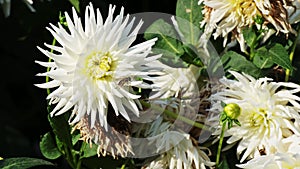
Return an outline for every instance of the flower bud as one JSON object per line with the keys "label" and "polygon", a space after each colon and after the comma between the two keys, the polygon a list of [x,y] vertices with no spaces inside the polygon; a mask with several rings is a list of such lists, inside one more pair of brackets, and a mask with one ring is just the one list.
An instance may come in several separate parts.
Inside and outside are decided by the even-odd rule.
{"label": "flower bud", "polygon": [[238,104],[233,103],[229,103],[231,104],[227,104],[224,108],[224,111],[227,117],[229,117],[231,119],[237,119],[241,112],[241,109]]}

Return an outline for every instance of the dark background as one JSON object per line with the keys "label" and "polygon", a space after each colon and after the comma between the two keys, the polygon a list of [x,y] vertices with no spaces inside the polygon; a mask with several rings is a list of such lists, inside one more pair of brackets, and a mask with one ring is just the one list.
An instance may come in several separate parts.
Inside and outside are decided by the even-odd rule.
{"label": "dark background", "polygon": [[[50,23],[57,24],[60,11],[66,11],[70,14],[72,4],[67,0],[57,0],[45,1],[35,0],[33,6],[37,11],[33,14],[21,0],[12,0],[11,9],[11,14],[8,18],[4,18],[2,10],[0,12],[0,101],[0,157],[7,158],[24,156],[42,158],[39,148],[40,137],[51,129],[47,120],[46,99],[46,90],[37,88],[33,84],[45,82],[45,77],[36,77],[36,73],[45,72],[44,68],[34,63],[35,60],[46,61],[49,59],[39,51],[36,46],[43,47],[43,43],[51,44],[53,38],[49,32],[45,29]],[[126,13],[134,14],[140,12],[162,12],[174,15],[176,6],[176,1],[172,0],[145,0],[141,1],[123,0],[93,0],[94,8],[99,8],[104,18],[106,17],[109,3],[117,5],[117,10],[115,13],[119,12],[120,6],[124,6]],[[82,13],[89,1],[81,1],[80,6]]]}

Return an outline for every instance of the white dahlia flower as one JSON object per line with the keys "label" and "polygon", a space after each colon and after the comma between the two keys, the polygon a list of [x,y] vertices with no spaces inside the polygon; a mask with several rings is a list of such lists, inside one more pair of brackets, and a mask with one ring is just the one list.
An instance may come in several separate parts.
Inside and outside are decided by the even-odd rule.
{"label": "white dahlia flower", "polygon": [[161,155],[159,157],[143,167],[145,169],[188,169],[192,168],[199,169],[206,169],[206,166],[213,166],[215,163],[211,162],[207,154],[202,150],[206,148],[204,148],[194,145],[192,139],[189,134],[182,133],[177,131],[170,131],[168,128],[172,125],[168,122],[163,122],[161,118],[160,118],[153,122],[148,132],[148,139],[155,145],[150,145],[156,147],[155,151]]}
{"label": "white dahlia flower", "polygon": [[122,8],[120,14],[113,19],[113,14],[115,10],[115,6],[110,6],[107,19],[104,22],[98,8],[95,13],[92,4],[86,7],[84,28],[73,7],[73,20],[65,13],[68,30],[58,23],[58,27],[51,24],[51,28],[47,28],[61,46],[54,46],[46,44],[44,45],[55,52],[52,53],[39,47],[40,51],[53,60],[53,62],[41,62],[37,61],[40,65],[51,68],[49,72],[41,73],[37,75],[42,76],[48,76],[53,80],[43,84],[36,85],[41,88],[55,88],[47,98],[50,99],[50,104],[56,104],[55,108],[52,110],[51,115],[59,115],[64,113],[73,108],[73,111],[70,120],[71,124],[75,124],[87,115],[92,129],[97,122],[107,130],[107,126],[108,106],[111,105],[113,109],[110,113],[123,116],[126,120],[130,122],[129,113],[139,116],[139,102],[137,99],[141,96],[134,93],[132,87],[146,88],[151,87],[140,79],[151,80],[148,70],[153,69],[146,65],[160,57],[160,55],[150,56],[151,48],[154,45],[156,38],[130,47],[137,35],[142,24],[142,20],[134,27],[134,19],[130,20],[129,15],[123,16],[124,9]]}
{"label": "white dahlia flower", "polygon": [[[250,27],[256,25],[259,30],[261,25],[255,23],[255,18],[262,17],[264,21],[263,25],[265,29],[267,24],[271,24],[277,32],[287,33],[291,32],[295,33],[290,24],[292,24],[299,18],[298,14],[294,15],[293,13],[298,13],[298,9],[297,4],[292,0],[273,0],[275,1],[267,0],[235,0],[237,1],[229,0],[199,0],[199,4],[204,4],[204,8],[202,12],[205,16],[203,21],[201,22],[201,26],[205,26],[204,35],[203,33],[202,39],[209,39],[212,33],[215,39],[220,36],[224,38],[224,47],[227,42],[228,34],[232,33],[232,40],[237,39],[240,44],[242,52],[246,50],[244,38],[242,34],[242,29],[246,27]],[[269,30],[264,36],[269,36]],[[289,17],[291,17],[290,21],[293,21],[289,23]]]}
{"label": "white dahlia flower", "polygon": [[175,131],[167,131],[161,134],[163,135],[158,135],[157,144],[157,151],[165,151],[156,159],[144,167],[147,169],[188,169],[192,168],[199,169],[206,169],[206,166],[213,166],[214,164],[209,158],[202,148],[198,146],[194,146],[189,134],[185,134]]}
{"label": "white dahlia flower", "polygon": [[189,96],[197,94],[197,92],[199,92],[197,84],[197,79],[199,75],[197,74],[198,68],[195,66],[191,65],[187,68],[174,68],[157,61],[158,62],[153,62],[153,66],[157,65],[158,66],[162,68],[164,68],[159,72],[159,76],[153,77],[153,93],[151,93],[150,99],[157,98],[162,98],[177,97],[181,94],[185,97],[189,97]]}
{"label": "white dahlia flower", "polygon": [[283,139],[280,143],[284,148],[279,152],[275,152],[277,153],[267,155],[259,156],[253,159],[252,159],[245,164],[242,164],[236,165],[241,168],[252,169],[257,168],[288,169],[300,169],[300,136],[298,135],[293,135]]}
{"label": "white dahlia flower", "polygon": [[232,80],[224,78],[219,81],[225,86],[223,90],[212,95],[210,99],[212,103],[211,111],[219,114],[223,109],[221,105],[221,101],[227,104],[232,103],[238,104],[241,109],[241,113],[238,119],[241,125],[242,126],[235,125],[224,133],[230,137],[227,141],[228,144],[232,144],[238,142],[237,153],[239,156],[243,151],[244,153],[240,161],[244,161],[248,157],[252,158],[264,154],[271,154],[284,148],[280,143],[283,138],[290,136],[294,134],[299,135],[300,133],[300,103],[299,105],[300,98],[294,94],[300,92],[300,86],[294,83],[278,82],[271,82],[272,79],[268,78],[261,78],[257,80],[246,74],[240,74],[231,70],[230,72],[237,80]]}

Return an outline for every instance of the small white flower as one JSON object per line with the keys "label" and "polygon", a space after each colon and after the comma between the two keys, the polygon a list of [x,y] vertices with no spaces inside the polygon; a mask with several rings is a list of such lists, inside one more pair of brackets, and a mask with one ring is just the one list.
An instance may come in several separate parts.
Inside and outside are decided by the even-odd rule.
{"label": "small white flower", "polygon": [[228,144],[232,144],[238,142],[237,153],[239,156],[243,151],[244,153],[240,161],[244,161],[248,157],[255,157],[261,155],[260,150],[265,154],[269,154],[278,151],[283,148],[280,143],[282,138],[290,136],[294,134],[300,135],[300,116],[299,114],[300,110],[299,97],[294,94],[300,92],[300,86],[294,83],[276,82],[269,82],[273,79],[267,78],[261,78],[257,80],[250,76],[245,74],[240,74],[231,70],[230,72],[237,80],[232,80],[224,78],[219,81],[225,86],[223,90],[212,95],[210,99],[212,100],[212,106],[211,111],[219,114],[223,109],[221,105],[221,101],[227,104],[232,103],[238,104],[241,109],[241,113],[238,119],[241,125],[242,126],[235,125],[224,133],[230,137],[227,141]]}
{"label": "small white flower", "polygon": [[129,112],[139,117],[139,112],[138,107],[139,103],[137,99],[141,96],[133,93],[132,87],[147,88],[151,86],[143,82],[140,78],[150,79],[148,70],[153,69],[146,65],[160,57],[160,55],[150,56],[151,48],[154,45],[156,38],[130,47],[135,39],[142,24],[142,20],[134,27],[134,19],[130,20],[129,15],[123,17],[124,9],[122,8],[120,14],[113,19],[113,14],[115,10],[115,6],[110,6],[107,19],[104,22],[98,8],[95,13],[92,4],[86,7],[85,16],[85,25],[83,29],[81,21],[73,7],[73,22],[67,13],[65,13],[67,24],[69,30],[65,30],[62,25],[55,26],[51,24],[51,28],[47,28],[61,46],[44,45],[56,52],[52,53],[46,50],[39,48],[40,51],[53,60],[53,62],[36,62],[45,67],[52,67],[49,72],[38,74],[40,76],[48,76],[53,80],[47,83],[36,85],[42,88],[55,88],[47,98],[50,99],[50,104],[56,104],[55,108],[52,110],[51,115],[60,115],[72,109],[71,124],[75,124],[87,115],[90,119],[91,128],[98,123],[107,130],[107,125],[108,107],[110,103],[114,111],[109,112],[123,117],[130,122]]}

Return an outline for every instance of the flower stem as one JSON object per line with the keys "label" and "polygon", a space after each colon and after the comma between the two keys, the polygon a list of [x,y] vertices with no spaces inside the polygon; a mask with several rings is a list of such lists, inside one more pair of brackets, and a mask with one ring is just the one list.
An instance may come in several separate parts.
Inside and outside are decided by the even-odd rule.
{"label": "flower stem", "polygon": [[123,164],[121,167],[121,169],[125,169],[126,165],[127,164]]}
{"label": "flower stem", "polygon": [[156,105],[152,104],[142,101],[140,101],[143,106],[149,108],[151,108],[158,111],[163,111],[163,113],[170,117],[174,119],[177,119],[182,121],[195,127],[205,130],[209,131],[209,128],[206,126],[200,123],[194,121],[185,117],[168,110],[166,110]]}
{"label": "flower stem", "polygon": [[216,163],[216,168],[219,168],[220,158],[221,151],[224,137],[225,127],[226,129],[226,123],[228,122],[223,122],[222,127],[220,138],[217,152]]}
{"label": "flower stem", "polygon": [[249,55],[250,59],[249,57],[250,61],[253,61],[254,56],[255,52],[255,47],[259,38],[256,36],[255,37],[253,41],[250,46],[250,57]]}
{"label": "flower stem", "polygon": [[[296,38],[293,44],[291,52],[289,56],[290,62],[292,62],[294,57],[295,50],[297,45],[297,41],[299,36],[300,31],[300,27],[299,26]],[[288,82],[289,80],[289,78],[291,71],[292,70],[286,69],[285,76],[285,82]]]}

